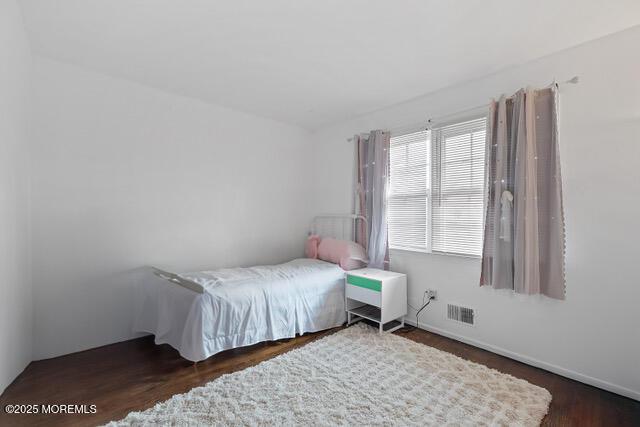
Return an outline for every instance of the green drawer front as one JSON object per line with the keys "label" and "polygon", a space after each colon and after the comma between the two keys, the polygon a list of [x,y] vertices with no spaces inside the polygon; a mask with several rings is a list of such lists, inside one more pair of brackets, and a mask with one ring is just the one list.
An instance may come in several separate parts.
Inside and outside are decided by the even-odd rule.
{"label": "green drawer front", "polygon": [[347,275],[347,281],[349,284],[364,288],[370,289],[377,292],[381,292],[381,282],[376,280],[355,276]]}

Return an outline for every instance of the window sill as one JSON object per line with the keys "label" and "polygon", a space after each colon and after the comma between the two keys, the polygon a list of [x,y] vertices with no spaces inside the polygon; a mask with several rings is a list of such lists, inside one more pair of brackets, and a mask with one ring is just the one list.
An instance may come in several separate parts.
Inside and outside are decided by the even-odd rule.
{"label": "window sill", "polygon": [[389,247],[390,252],[402,252],[422,254],[428,255],[443,256],[472,259],[480,260],[482,256],[476,255],[472,255],[452,253],[442,252],[437,252],[431,251],[424,249],[418,249],[398,247]]}

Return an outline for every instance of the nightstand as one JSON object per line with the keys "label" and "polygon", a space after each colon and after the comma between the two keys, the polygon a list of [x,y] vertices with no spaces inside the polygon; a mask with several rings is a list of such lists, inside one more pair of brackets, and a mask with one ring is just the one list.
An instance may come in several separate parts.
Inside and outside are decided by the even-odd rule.
{"label": "nightstand", "polygon": [[[404,317],[407,313],[407,282],[405,274],[370,268],[347,271],[345,282],[345,294],[348,325],[364,319],[378,323],[380,334],[384,331],[391,332],[404,327]],[[384,329],[384,325],[394,320],[401,323],[389,329]]]}

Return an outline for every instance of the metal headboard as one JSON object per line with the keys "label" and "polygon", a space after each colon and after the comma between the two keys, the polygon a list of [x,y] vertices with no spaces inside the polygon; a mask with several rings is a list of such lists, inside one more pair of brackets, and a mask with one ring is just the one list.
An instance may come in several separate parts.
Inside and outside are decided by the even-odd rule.
{"label": "metal headboard", "polygon": [[357,229],[359,224],[365,231],[367,227],[367,219],[363,216],[352,214],[322,214],[314,217],[311,224],[309,234],[317,234],[323,237],[331,237],[337,239],[355,241]]}

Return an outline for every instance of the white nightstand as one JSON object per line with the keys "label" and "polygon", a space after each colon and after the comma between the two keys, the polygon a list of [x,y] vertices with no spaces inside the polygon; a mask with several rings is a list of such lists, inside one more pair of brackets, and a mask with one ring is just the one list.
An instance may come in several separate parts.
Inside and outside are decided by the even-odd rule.
{"label": "white nightstand", "polygon": [[364,319],[370,320],[379,324],[380,334],[384,331],[383,325],[397,319],[401,324],[385,331],[391,332],[404,327],[404,317],[407,313],[407,283],[405,274],[370,268],[354,270],[346,272],[345,287],[346,306],[348,325]]}

